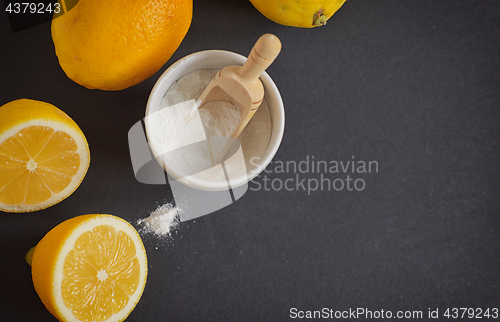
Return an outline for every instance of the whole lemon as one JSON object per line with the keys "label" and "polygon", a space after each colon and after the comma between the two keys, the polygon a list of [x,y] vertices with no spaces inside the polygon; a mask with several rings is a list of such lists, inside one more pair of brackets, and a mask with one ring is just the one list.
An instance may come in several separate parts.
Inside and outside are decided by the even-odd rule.
{"label": "whole lemon", "polygon": [[346,0],[250,0],[256,9],[269,19],[277,23],[288,26],[307,28],[311,28],[325,25],[328,19],[343,5]]}
{"label": "whole lemon", "polygon": [[68,12],[53,19],[51,28],[55,51],[61,66],[68,77],[77,83],[90,89],[113,90],[121,90],[137,84],[149,78],[163,66],[179,46],[190,27],[193,7],[192,0],[81,0]]}

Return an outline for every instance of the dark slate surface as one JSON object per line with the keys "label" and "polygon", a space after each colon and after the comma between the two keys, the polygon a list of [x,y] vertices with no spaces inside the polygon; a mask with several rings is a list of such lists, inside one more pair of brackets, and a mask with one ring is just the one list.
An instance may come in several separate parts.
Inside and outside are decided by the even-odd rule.
{"label": "dark slate surface", "polygon": [[[500,292],[500,138],[500,5],[498,1],[451,1],[349,0],[325,27],[308,30],[282,26],[269,21],[244,0],[194,1],[194,20],[183,43],[161,71],[137,86],[118,92],[90,91],[68,79],[56,61],[48,23],[13,34],[6,15],[0,13],[0,105],[21,97],[51,102],[68,113],[85,132],[91,149],[91,167],[81,186],[71,197],[56,206],[32,214],[1,214],[0,255],[1,261],[0,310],[3,321],[55,321],[34,292],[29,269],[23,259],[25,252],[59,222],[83,213],[112,213],[134,223],[165,202],[173,201],[169,186],[144,185],[134,180],[126,136],[130,127],[143,117],[150,90],[161,73],[175,61],[191,53],[207,49],[224,49],[247,55],[254,41],[266,31],[280,36],[284,50],[268,71],[282,93],[286,111],[286,128],[283,142],[265,179],[263,173],[240,200],[215,213],[181,224],[174,238],[167,242],[151,237],[144,238],[149,260],[149,276],[143,297],[127,321],[279,321],[291,319],[291,309],[348,311],[363,308],[374,311],[420,310],[426,318],[429,309],[439,309],[440,319],[447,308],[498,308]],[[278,173],[277,163],[311,159],[329,161],[377,161],[378,173],[323,173],[323,179],[362,179],[365,184],[363,191],[325,189],[306,192],[299,183],[321,181],[321,173]],[[275,188],[290,178],[288,190]]]}

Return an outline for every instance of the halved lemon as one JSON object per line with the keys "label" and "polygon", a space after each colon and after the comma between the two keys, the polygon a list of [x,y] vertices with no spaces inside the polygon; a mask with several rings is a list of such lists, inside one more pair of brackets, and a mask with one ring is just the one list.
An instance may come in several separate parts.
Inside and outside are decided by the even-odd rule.
{"label": "halved lemon", "polygon": [[83,180],[90,163],[90,153],[87,141],[83,133],[76,123],[65,113],[53,105],[40,101],[25,99],[19,99],[6,104],[0,107],[0,210],[7,212],[28,212],[44,209],[61,201],[73,193]]}
{"label": "halved lemon", "polygon": [[47,233],[34,249],[31,260],[28,252],[27,261],[32,265],[32,276],[35,289],[47,309],[60,321],[123,321],[135,307],[143,292],[147,277],[147,257],[141,238],[133,226],[123,219],[112,215],[93,214],[80,216],[64,221]]}

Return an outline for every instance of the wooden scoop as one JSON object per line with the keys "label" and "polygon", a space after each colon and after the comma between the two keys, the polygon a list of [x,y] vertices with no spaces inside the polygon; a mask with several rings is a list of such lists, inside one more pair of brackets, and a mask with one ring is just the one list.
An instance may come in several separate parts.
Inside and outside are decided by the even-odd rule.
{"label": "wooden scoop", "polygon": [[[260,106],[264,97],[264,88],[259,78],[262,73],[275,59],[278,55],[281,49],[281,42],[275,35],[269,34],[264,34],[256,42],[243,66],[228,66],[222,69],[214,78],[202,94],[185,119],[186,123],[193,117],[197,109],[210,102],[217,101],[225,101],[233,104],[241,113],[241,118],[233,132],[230,138],[235,139],[237,138]],[[227,146],[219,154],[218,163],[225,155],[229,147]]]}

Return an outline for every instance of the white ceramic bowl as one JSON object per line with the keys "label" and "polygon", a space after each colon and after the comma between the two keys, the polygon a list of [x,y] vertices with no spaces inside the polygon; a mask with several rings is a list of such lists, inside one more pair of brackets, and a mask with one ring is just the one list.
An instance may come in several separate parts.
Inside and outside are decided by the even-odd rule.
{"label": "white ceramic bowl", "polygon": [[[202,69],[221,69],[226,66],[231,65],[243,65],[246,60],[246,57],[232,52],[220,50],[209,50],[191,54],[179,60],[168,68],[160,77],[153,88],[147,103],[145,123],[146,133],[150,147],[156,159],[159,160],[158,155],[158,150],[152,142],[149,131],[152,127],[148,120],[148,116],[158,111],[162,100],[165,94],[172,84],[185,75],[191,72]],[[270,142],[264,154],[253,169],[247,169],[247,174],[236,178],[231,178],[231,183],[234,188],[242,185],[250,181],[262,172],[269,164],[275,155],[281,143],[284,131],[285,121],[285,117],[284,108],[281,96],[274,82],[265,71],[260,78],[263,84],[265,92],[265,98],[269,107],[271,118],[272,130]],[[163,162],[159,161],[163,169],[171,176],[186,185],[193,188],[201,190],[216,191],[227,190],[227,183],[223,182],[213,182],[200,180],[192,176],[178,179],[180,176]]]}

